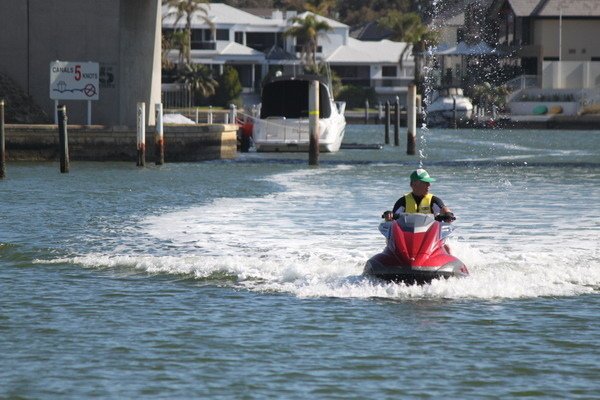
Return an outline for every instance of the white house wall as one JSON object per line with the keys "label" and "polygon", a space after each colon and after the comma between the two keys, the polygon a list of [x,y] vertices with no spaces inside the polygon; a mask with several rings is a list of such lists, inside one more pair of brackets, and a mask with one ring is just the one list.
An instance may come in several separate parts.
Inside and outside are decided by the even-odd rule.
{"label": "white house wall", "polygon": [[[591,57],[600,57],[600,23],[596,20],[570,20],[563,17],[562,26],[562,61],[578,60],[583,61],[591,60]],[[543,50],[543,57],[559,58],[559,20],[538,20],[535,25],[534,32],[534,39],[536,44],[540,45]]]}
{"label": "white house wall", "polygon": [[323,54],[326,58],[329,55],[339,47],[345,45],[346,40],[345,39],[348,33],[348,29],[336,28],[331,32],[319,38],[318,46],[322,46]]}
{"label": "white house wall", "polygon": [[543,62],[543,70],[542,89],[594,89],[600,86],[600,62],[580,61],[565,61],[561,62],[556,61],[552,62]]}

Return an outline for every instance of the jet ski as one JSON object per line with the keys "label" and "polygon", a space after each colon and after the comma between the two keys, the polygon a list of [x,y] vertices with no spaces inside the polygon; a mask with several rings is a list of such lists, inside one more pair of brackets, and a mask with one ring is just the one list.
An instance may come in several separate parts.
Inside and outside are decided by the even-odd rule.
{"label": "jet ski", "polygon": [[440,215],[435,217],[431,214],[412,214],[394,214],[394,220],[386,223],[390,225],[387,244],[384,251],[368,259],[364,269],[364,275],[379,278],[387,281],[402,282],[409,284],[420,284],[430,283],[433,279],[468,276],[468,269],[462,261],[447,252],[444,247],[444,239],[452,232],[453,228],[450,224],[443,222],[452,220],[454,216]]}

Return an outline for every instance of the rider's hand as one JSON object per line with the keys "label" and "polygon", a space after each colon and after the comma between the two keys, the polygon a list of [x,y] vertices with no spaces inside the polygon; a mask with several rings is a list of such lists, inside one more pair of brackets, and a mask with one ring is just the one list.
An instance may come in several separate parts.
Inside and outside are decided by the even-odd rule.
{"label": "rider's hand", "polygon": [[456,218],[452,212],[448,212],[444,214],[439,214],[434,218],[438,221],[442,221],[446,223],[452,223]]}
{"label": "rider's hand", "polygon": [[385,211],[382,216],[382,219],[383,217],[385,221],[392,221],[393,219],[393,212],[391,211]]}

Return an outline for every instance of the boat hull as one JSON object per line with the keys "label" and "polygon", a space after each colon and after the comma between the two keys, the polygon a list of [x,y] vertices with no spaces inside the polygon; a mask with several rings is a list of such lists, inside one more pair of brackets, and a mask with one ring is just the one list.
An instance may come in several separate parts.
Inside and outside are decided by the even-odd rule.
{"label": "boat hull", "polygon": [[[265,121],[257,121],[254,127],[253,138],[257,152],[308,152],[310,143],[307,121],[279,120],[270,119]],[[320,131],[325,133],[319,139],[319,152],[337,152],[340,148],[345,132],[345,120],[335,122],[326,120],[320,122]]]}
{"label": "boat hull", "polygon": [[409,285],[416,284],[420,285],[430,283],[436,279],[447,279],[453,277],[465,277],[469,275],[466,266],[459,260],[449,255],[446,263],[440,266],[420,266],[402,265],[398,263],[398,259],[392,255],[383,252],[374,256],[368,260],[364,268],[363,275],[397,283],[401,282]]}
{"label": "boat hull", "polygon": [[[301,76],[297,77],[278,77],[264,86],[261,96],[260,117],[253,121],[252,137],[257,151],[262,152],[308,152],[310,147],[309,106],[308,96],[309,92],[309,83],[320,78],[312,76]],[[333,101],[328,85],[320,80],[319,88],[319,117],[318,121],[319,143],[319,152],[337,152],[340,148],[345,132],[346,121],[344,115],[345,103]]]}
{"label": "boat hull", "polygon": [[[309,143],[266,143],[256,144],[255,142],[256,150],[259,152],[309,152]],[[326,144],[328,145],[319,144],[319,152],[336,152],[339,150],[339,146],[336,146],[332,144]]]}
{"label": "boat hull", "polygon": [[450,125],[455,121],[461,121],[470,120],[473,116],[473,106],[471,100],[462,94],[464,92],[459,88],[447,88],[435,92],[433,101],[426,107],[426,118],[427,124],[434,126],[439,126]]}

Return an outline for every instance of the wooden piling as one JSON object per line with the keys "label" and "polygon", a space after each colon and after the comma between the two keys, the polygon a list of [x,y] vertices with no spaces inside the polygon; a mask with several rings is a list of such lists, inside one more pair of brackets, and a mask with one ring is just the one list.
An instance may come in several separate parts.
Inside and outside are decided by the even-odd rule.
{"label": "wooden piling", "polygon": [[68,173],[70,167],[69,152],[68,145],[67,122],[67,114],[65,105],[60,105],[57,107],[58,123],[59,138],[60,154],[60,173]]}
{"label": "wooden piling", "polygon": [[389,133],[390,129],[390,118],[391,120],[390,113],[390,102],[386,100],[385,107],[385,134],[384,141],[386,145],[390,143],[390,137]]}
{"label": "wooden piling", "polygon": [[407,155],[416,155],[416,122],[417,118],[416,107],[416,86],[412,84],[408,86],[407,99]]}
{"label": "wooden piling", "polygon": [[458,123],[457,112],[456,97],[453,96],[453,128],[456,129],[457,129]]}
{"label": "wooden piling", "polygon": [[400,117],[400,104],[398,96],[396,96],[396,99],[394,107],[395,118],[394,123],[394,146],[399,146],[399,139]]}
{"label": "wooden piling", "polygon": [[365,101],[365,108],[364,119],[364,123],[367,124],[369,123],[369,103],[368,99],[366,100]]}
{"label": "wooden piling", "polygon": [[140,101],[137,105],[137,160],[136,165],[140,167],[145,167],[145,103]]}
{"label": "wooden piling", "polygon": [[155,155],[156,159],[155,164],[158,165],[164,165],[164,142],[163,119],[163,106],[160,102],[155,105],[156,116],[155,137]]}
{"label": "wooden piling", "polygon": [[320,136],[319,127],[319,81],[314,80],[310,82],[309,89],[309,158],[308,162],[309,166],[317,166],[319,163],[319,134]]}
{"label": "wooden piling", "polygon": [[4,179],[6,177],[5,154],[5,114],[4,112],[5,108],[5,104],[3,98],[0,102],[0,179]]}

